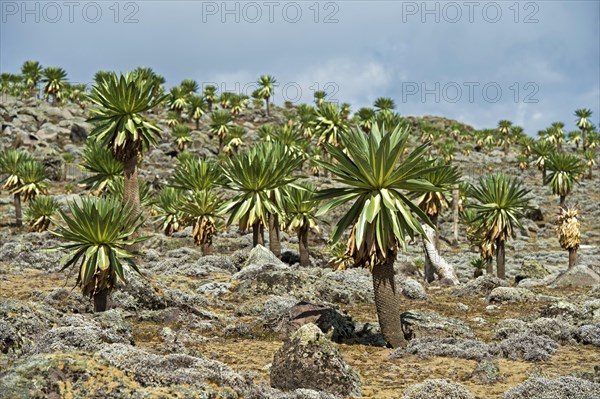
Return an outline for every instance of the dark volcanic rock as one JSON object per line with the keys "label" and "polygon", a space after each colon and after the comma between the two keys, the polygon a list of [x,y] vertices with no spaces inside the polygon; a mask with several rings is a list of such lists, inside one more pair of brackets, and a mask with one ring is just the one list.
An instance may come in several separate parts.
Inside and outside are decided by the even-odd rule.
{"label": "dark volcanic rock", "polygon": [[318,327],[313,324],[305,324],[275,353],[270,375],[271,386],[284,390],[291,390],[299,388],[305,388],[325,391],[345,397],[350,395],[361,396],[361,384],[359,375],[346,363],[335,346],[326,338]]}

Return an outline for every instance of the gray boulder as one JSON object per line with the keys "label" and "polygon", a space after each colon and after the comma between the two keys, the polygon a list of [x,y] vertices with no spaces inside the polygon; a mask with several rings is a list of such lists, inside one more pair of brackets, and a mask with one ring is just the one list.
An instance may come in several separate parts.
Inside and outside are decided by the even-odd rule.
{"label": "gray boulder", "polygon": [[486,296],[490,294],[495,288],[500,287],[507,287],[509,286],[508,282],[492,275],[487,274],[470,281],[463,286],[457,287],[453,292],[454,295],[459,297],[470,296]]}
{"label": "gray boulder", "polygon": [[540,297],[530,290],[525,288],[513,287],[499,287],[492,290],[489,295],[488,300],[491,303],[517,303],[524,302],[535,301]]}
{"label": "gray boulder", "polygon": [[475,399],[475,397],[463,386],[448,380],[440,379],[427,379],[423,383],[412,385],[406,389],[403,394],[402,399]]}
{"label": "gray boulder", "polygon": [[412,321],[412,325],[405,325],[405,334],[412,338],[421,338],[425,337],[446,338],[452,337],[469,338],[473,338],[474,334],[467,324],[458,319],[444,316],[434,312],[426,312],[410,310],[410,312],[416,315],[416,319]]}
{"label": "gray boulder", "polygon": [[585,344],[589,344],[594,345],[600,347],[600,324],[595,325],[585,325],[581,326],[574,332],[574,337],[578,343]]}
{"label": "gray boulder", "polygon": [[476,367],[471,374],[470,377],[484,384],[493,384],[499,381],[500,377],[500,369],[497,361],[490,359],[483,359],[478,363]]}
{"label": "gray boulder", "polygon": [[284,390],[292,390],[302,388],[324,391],[345,397],[361,395],[361,384],[359,375],[346,363],[335,346],[327,339],[319,328],[313,324],[306,324],[293,334],[275,354],[271,368],[270,377],[271,386]]}
{"label": "gray boulder", "polygon": [[490,357],[496,353],[495,348],[482,341],[474,339],[467,339],[447,338],[439,339],[431,337],[410,340],[405,350],[399,349],[392,353],[389,357],[396,358],[402,357],[405,352],[409,354],[415,355],[423,359],[427,359],[433,357],[446,357],[479,360]]}
{"label": "gray boulder", "polygon": [[600,275],[599,275],[591,269],[585,265],[577,265],[562,273],[549,287],[552,288],[583,288],[592,287],[599,283],[600,283]]}
{"label": "gray boulder", "polygon": [[600,397],[600,384],[573,377],[561,377],[554,380],[540,377],[532,377],[507,391],[502,397],[502,399],[546,399],[550,398],[571,399],[590,399]]}
{"label": "gray boulder", "polygon": [[279,266],[285,266],[287,265],[283,262],[268,249],[261,245],[256,245],[250,252],[248,257],[245,262],[245,266],[253,265],[256,266],[263,266],[269,264]]}

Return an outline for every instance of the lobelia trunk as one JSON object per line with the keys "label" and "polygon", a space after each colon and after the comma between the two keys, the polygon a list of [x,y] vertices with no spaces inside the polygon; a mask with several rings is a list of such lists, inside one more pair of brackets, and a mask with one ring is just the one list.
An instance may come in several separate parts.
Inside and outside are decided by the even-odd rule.
{"label": "lobelia trunk", "polygon": [[213,251],[212,247],[212,243],[205,243],[201,245],[203,256],[212,255]]}
{"label": "lobelia trunk", "polygon": [[575,265],[577,258],[577,249],[570,249],[569,252],[569,269],[570,269]]}
{"label": "lobelia trunk", "polygon": [[270,102],[269,98],[266,98],[266,112],[267,116],[270,116]]}
{"label": "lobelia trunk", "polygon": [[280,232],[278,220],[278,215],[269,215],[269,248],[273,254],[279,258],[281,254]]}
{"label": "lobelia trunk", "polygon": [[16,219],[16,226],[21,228],[22,224],[22,210],[21,197],[20,193],[15,193],[14,196],[14,203]]}
{"label": "lobelia trunk", "polygon": [[138,179],[138,157],[137,154],[124,161],[124,181],[123,202],[123,206],[130,206],[132,209],[132,216],[138,216],[141,212]]}
{"label": "lobelia trunk", "polygon": [[108,290],[103,290],[93,295],[94,305],[94,312],[103,312],[107,310],[108,302]]}
{"label": "lobelia trunk", "polygon": [[430,282],[434,280],[434,273],[437,273],[440,279],[444,279],[445,281],[454,285],[460,284],[453,267],[439,254],[437,249],[433,244],[435,232],[429,225],[422,225],[423,229],[425,232],[427,237],[422,237],[425,256],[425,272],[427,281]]}
{"label": "lobelia trunk", "polygon": [[308,226],[304,226],[299,228],[297,233],[299,244],[300,266],[305,267],[310,266],[310,260],[308,246],[308,230],[309,232]]}
{"label": "lobelia trunk", "polygon": [[560,198],[559,205],[562,209],[566,209],[565,203],[566,197],[565,195],[560,195]]}
{"label": "lobelia trunk", "polygon": [[264,245],[264,240],[262,224],[259,220],[259,222],[255,222],[252,226],[253,234],[253,247],[255,247],[258,245]]}
{"label": "lobelia trunk", "polygon": [[486,273],[492,275],[493,275],[493,259],[494,258],[490,257],[486,259]]}
{"label": "lobelia trunk", "polygon": [[407,346],[401,326],[401,313],[400,309],[401,297],[400,293],[395,284],[394,275],[394,263],[396,256],[396,251],[388,251],[387,257],[384,262],[374,267],[372,275],[375,301],[379,323],[382,334],[388,345],[394,348],[403,347]]}
{"label": "lobelia trunk", "polygon": [[503,279],[505,279],[505,250],[504,241],[499,239],[496,242],[497,248],[496,257],[497,273],[497,277]]}
{"label": "lobelia trunk", "polygon": [[458,186],[455,186],[452,191],[453,203],[453,244],[455,247],[458,246],[458,238],[459,216],[459,207],[460,195]]}

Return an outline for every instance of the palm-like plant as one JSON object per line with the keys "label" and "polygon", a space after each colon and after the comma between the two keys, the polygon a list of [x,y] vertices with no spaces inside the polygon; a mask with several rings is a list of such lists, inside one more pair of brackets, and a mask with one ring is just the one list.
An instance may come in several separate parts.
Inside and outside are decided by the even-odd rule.
{"label": "palm-like plant", "polygon": [[517,161],[519,169],[522,171],[528,168],[529,166],[529,157],[525,154],[519,154],[517,157]]}
{"label": "palm-like plant", "polygon": [[180,121],[180,117],[177,112],[173,111],[168,111],[167,113],[166,122],[167,126],[172,128],[178,125]]}
{"label": "palm-like plant", "polygon": [[207,190],[212,188],[225,182],[220,168],[213,162],[191,157],[189,160],[183,160],[176,166],[175,171],[172,177],[170,186],[180,190],[190,191],[188,192]]}
{"label": "palm-like plant", "polygon": [[348,227],[353,226],[346,253],[354,259],[356,265],[369,267],[372,271],[376,306],[382,333],[388,344],[394,347],[403,346],[405,342],[401,329],[400,294],[395,285],[393,266],[400,246],[404,247],[406,237],[426,236],[420,221],[431,224],[426,214],[408,199],[409,192],[432,192],[441,190],[420,177],[441,168],[424,159],[427,145],[419,146],[403,157],[409,136],[408,129],[395,128],[389,131],[381,130],[375,124],[369,136],[358,129],[351,129],[343,138],[345,146],[344,151],[330,144],[325,146],[337,163],[319,162],[336,176],[337,187],[320,191],[316,198],[331,201],[319,209],[317,216],[346,203],[353,203],[349,211],[336,225],[331,233],[331,242],[337,242]]}
{"label": "palm-like plant", "polygon": [[561,207],[557,216],[557,225],[556,230],[558,234],[561,247],[569,252],[569,268],[571,268],[575,265],[577,257],[577,252],[580,245],[581,238],[580,235],[580,223],[578,219],[578,210],[574,208],[565,208]]}
{"label": "palm-like plant", "polygon": [[86,140],[85,146],[82,153],[83,157],[82,167],[92,175],[83,179],[80,183],[85,186],[85,190],[92,190],[96,196],[102,195],[108,190],[110,186],[123,185],[123,174],[124,170],[123,163],[119,161],[113,156],[112,152],[105,147],[92,140]]}
{"label": "palm-like plant", "polygon": [[[137,193],[140,199],[140,208],[148,208],[151,210],[155,202],[155,198],[154,198],[151,184],[139,178],[138,182]],[[123,202],[124,195],[123,188],[123,184],[116,184],[107,186],[108,190],[107,191],[108,196],[111,196]]]}
{"label": "palm-like plant", "polygon": [[313,96],[317,107],[321,107],[325,102],[326,96],[327,98],[327,94],[325,91],[321,90],[316,90],[318,91],[315,91]]}
{"label": "palm-like plant", "polygon": [[365,133],[369,133],[371,129],[375,116],[375,112],[373,108],[365,107],[361,107],[354,116],[355,122]]}
{"label": "palm-like plant", "polygon": [[62,270],[72,266],[79,267],[77,283],[81,288],[84,295],[91,295],[94,299],[95,312],[106,311],[108,294],[116,288],[118,280],[125,282],[123,263],[127,263],[133,270],[141,274],[133,260],[139,254],[129,251],[129,247],[146,239],[148,237],[133,238],[143,222],[140,215],[132,215],[133,211],[129,206],[124,206],[119,202],[112,198],[82,197],[80,201],[74,201],[69,204],[70,215],[58,209],[65,224],[50,233],[69,242],[58,247],[70,252],[61,259]]}
{"label": "palm-like plant", "polygon": [[484,243],[495,244],[496,250],[496,258],[497,274],[499,278],[505,279],[505,242],[512,237],[515,227],[522,227],[519,218],[523,217],[524,211],[529,208],[528,190],[524,189],[519,181],[501,173],[479,178],[479,185],[471,187],[470,194],[478,203],[469,204],[468,207],[476,212],[476,216],[473,222],[477,227],[476,235]]}
{"label": "palm-like plant", "polygon": [[161,229],[166,236],[172,236],[173,233],[180,230],[184,225],[184,216],[181,210],[179,209],[184,198],[184,194],[183,191],[170,187],[164,187],[159,193],[155,205],[157,209],[157,220],[161,225]]}
{"label": "palm-like plant", "polygon": [[533,137],[529,136],[524,136],[519,139],[518,143],[520,144],[522,148],[523,154],[527,156],[531,155],[532,151],[532,147],[534,143],[534,141]]}
{"label": "palm-like plant", "polygon": [[306,104],[302,104],[297,107],[298,117],[298,127],[302,133],[304,137],[308,140],[312,139],[314,131],[314,121],[316,117],[316,113],[315,109],[311,106]]}
{"label": "palm-like plant", "polygon": [[569,143],[574,143],[576,147],[576,149],[579,149],[579,145],[582,139],[582,135],[580,131],[574,130],[575,131],[571,131],[568,133]]}
{"label": "palm-like plant", "polygon": [[540,140],[535,141],[531,147],[532,152],[534,155],[534,163],[541,172],[542,170],[542,180],[545,181],[546,179],[547,164],[548,160],[554,149],[551,143],[542,139],[538,139]]}
{"label": "palm-like plant", "polygon": [[200,96],[190,96],[188,103],[188,113],[189,117],[195,121],[195,126],[196,130],[199,130],[199,122],[202,117],[206,112],[207,107],[204,99]]}
{"label": "palm-like plant", "polygon": [[71,103],[79,105],[80,109],[85,109],[87,105],[86,98],[87,98],[86,93],[86,89],[85,85],[81,84],[70,85],[68,91],[68,98]]}
{"label": "palm-like plant", "polygon": [[339,107],[335,104],[331,103],[325,103],[317,109],[314,123],[315,133],[319,136],[318,143],[320,145],[328,144],[336,146],[340,144],[340,136],[349,130],[348,121],[342,117]]}
{"label": "palm-like plant", "polygon": [[560,154],[550,154],[546,167],[550,172],[543,184],[550,186],[553,194],[560,196],[560,207],[565,207],[565,201],[566,197],[572,190],[577,177],[584,173],[586,167],[583,161],[575,155],[558,153]]}
{"label": "palm-like plant", "polygon": [[61,68],[57,67],[48,67],[43,70],[42,75],[42,82],[45,83],[43,89],[46,100],[52,95],[54,103],[58,103],[63,97],[63,91],[65,87],[67,74],[65,70]]}
{"label": "palm-like plant", "polygon": [[182,202],[179,209],[187,220],[191,221],[193,228],[192,234],[194,239],[195,244],[201,246],[203,255],[208,255],[212,254],[212,239],[217,230],[219,220],[221,219],[220,212],[220,208],[223,202],[222,198],[210,190],[202,190],[200,191],[195,191]]}
{"label": "palm-like plant", "polygon": [[394,111],[396,105],[393,99],[388,97],[380,97],[375,100],[374,105],[378,113],[379,112]]}
{"label": "palm-like plant", "polygon": [[40,91],[36,92],[38,84],[42,76],[43,69],[38,61],[29,60],[25,61],[21,68],[21,72],[24,78],[24,82],[27,89],[31,93],[35,93],[36,98]]}
{"label": "palm-like plant", "polygon": [[208,110],[210,112],[212,111],[212,107],[217,96],[217,89],[215,86],[211,85],[207,85],[206,87],[205,85],[203,92],[203,96],[207,104]]}
{"label": "palm-like plant", "polygon": [[174,111],[180,116],[183,110],[187,108],[189,104],[188,101],[188,94],[179,86],[175,86],[171,88],[168,99],[169,103],[169,108]]}
{"label": "palm-like plant", "polygon": [[259,95],[265,100],[266,104],[266,108],[267,116],[271,115],[270,114],[270,100],[273,94],[274,86],[277,80],[273,76],[269,75],[262,75],[257,82],[259,89]]}
{"label": "palm-like plant", "polygon": [[597,159],[598,155],[595,149],[593,148],[588,148],[583,152],[584,158],[585,161],[588,168],[588,179],[592,180],[592,172],[593,168],[597,163]]}
{"label": "palm-like plant", "polygon": [[[33,157],[28,153],[21,151],[13,150],[9,150],[0,154],[0,175],[2,178],[0,182],[4,182],[2,188],[7,189],[11,191],[22,186],[23,182],[20,172],[21,165],[33,161]],[[20,192],[15,192],[13,196],[14,200],[15,213],[16,217],[16,225],[20,227],[22,224],[22,215],[21,196]]]}
{"label": "palm-like plant", "polygon": [[301,159],[290,155],[286,157],[280,156],[286,149],[279,143],[259,143],[253,147],[229,158],[223,169],[224,174],[227,180],[226,187],[237,193],[235,197],[229,200],[224,207],[222,212],[231,214],[226,224],[238,221],[240,230],[245,231],[252,226],[253,234],[253,245],[263,244],[262,230],[267,223],[269,215],[282,213],[271,197],[271,193],[276,189],[278,195],[282,194],[277,190],[297,179],[291,173],[300,166]]}
{"label": "palm-like plant", "polygon": [[97,124],[89,136],[111,150],[116,159],[124,163],[124,172],[123,201],[136,215],[141,212],[138,179],[138,163],[141,156],[151,145],[156,145],[160,136],[160,128],[146,120],[143,113],[151,109],[163,101],[164,97],[156,97],[153,92],[153,83],[143,79],[141,75],[135,77],[131,74],[117,76],[115,72],[111,74],[99,83],[93,86],[89,100],[98,107],[90,110],[93,115],[90,121]]}
{"label": "palm-like plant", "polygon": [[46,194],[49,185],[47,181],[48,175],[45,166],[36,160],[31,160],[19,164],[17,172],[20,180],[20,184],[11,190],[11,194],[18,194],[22,195],[24,202],[34,198],[38,195],[42,194]]}
{"label": "palm-like plant", "polygon": [[43,232],[49,227],[52,217],[59,208],[59,203],[52,197],[40,195],[30,201],[25,211],[25,217],[29,224],[29,231]]}
{"label": "palm-like plant", "polygon": [[498,131],[501,137],[501,142],[503,146],[505,156],[508,155],[511,141],[512,122],[507,120],[501,120],[498,124]]}
{"label": "palm-like plant", "polygon": [[564,122],[554,122],[548,130],[549,136],[548,134],[547,141],[556,145],[557,152],[562,152],[562,144],[564,141],[565,136],[564,127]]}
{"label": "palm-like plant", "polygon": [[232,126],[233,119],[230,112],[226,110],[221,110],[211,113],[211,122],[209,128],[209,132],[219,138],[219,153],[221,153],[223,149],[225,138]]}
{"label": "palm-like plant", "polygon": [[304,267],[310,266],[310,262],[308,244],[308,234],[311,228],[319,232],[319,227],[314,215],[319,205],[320,201],[316,199],[315,189],[314,185],[308,184],[299,184],[295,186],[288,186],[284,188],[285,207],[285,211],[287,218],[287,228],[297,234],[299,245],[300,265]]}
{"label": "palm-like plant", "polygon": [[235,125],[230,128],[228,137],[226,142],[223,148],[223,152],[228,155],[238,152],[239,147],[243,145],[244,143],[243,139],[247,132],[242,126]]}
{"label": "palm-like plant", "polygon": [[582,145],[585,150],[587,147],[587,143],[586,139],[587,134],[591,129],[591,123],[589,120],[592,114],[592,112],[590,109],[583,108],[575,110],[575,115],[577,118],[576,123],[578,127],[582,132]]}
{"label": "palm-like plant", "polygon": [[190,129],[187,125],[178,124],[172,128],[172,134],[175,140],[175,144],[178,151],[184,151],[192,140],[191,141]]}
{"label": "palm-like plant", "polygon": [[185,96],[189,97],[193,95],[198,91],[199,87],[198,83],[195,80],[191,79],[183,79],[179,86],[183,92]]}

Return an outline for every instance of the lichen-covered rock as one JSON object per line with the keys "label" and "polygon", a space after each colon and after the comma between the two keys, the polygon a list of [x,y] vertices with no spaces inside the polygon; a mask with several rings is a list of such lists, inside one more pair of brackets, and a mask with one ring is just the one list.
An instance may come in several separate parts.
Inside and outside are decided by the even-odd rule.
{"label": "lichen-covered rock", "polygon": [[467,324],[458,319],[444,316],[434,312],[426,312],[410,310],[410,312],[416,316],[416,319],[411,321],[411,325],[405,326],[405,333],[412,339],[416,338],[429,337],[443,338],[450,337],[473,338],[474,334]]}
{"label": "lichen-covered rock", "polygon": [[582,344],[589,344],[594,345],[600,347],[600,323],[595,325],[584,325],[579,327],[574,333],[574,337],[576,341]]}
{"label": "lichen-covered rock", "polygon": [[418,384],[412,385],[405,390],[401,399],[476,399],[465,387],[460,384],[455,383],[448,380],[438,379],[430,379]]}
{"label": "lichen-covered rock", "polygon": [[0,304],[0,352],[7,354],[19,354],[29,349],[38,336],[49,329],[58,322],[59,316],[58,312],[44,304],[36,302],[29,302],[14,300],[2,300]]}
{"label": "lichen-covered rock", "polygon": [[587,287],[592,287],[599,283],[600,283],[600,275],[587,266],[585,265],[575,265],[575,266],[567,270],[557,277],[557,279],[548,287],[553,288],[563,288],[574,287],[578,288]]}
{"label": "lichen-covered rock", "polygon": [[335,346],[327,339],[319,328],[313,324],[305,324],[276,352],[271,368],[270,377],[271,386],[284,390],[290,390],[304,388],[324,391],[345,397],[350,395],[361,396],[361,384],[359,375],[346,363]]}
{"label": "lichen-covered rock", "polygon": [[514,287],[499,287],[492,290],[489,295],[488,300],[491,303],[501,303],[510,302],[508,303],[535,301],[538,297],[537,295],[528,289],[524,288]]}
{"label": "lichen-covered rock", "polygon": [[394,352],[390,355],[392,358],[401,357],[404,352],[426,359],[436,356],[480,360],[489,357],[496,353],[495,347],[478,340],[472,339],[465,339],[447,338],[439,339],[431,337],[416,339],[409,341],[406,350],[400,349]]}
{"label": "lichen-covered rock", "polygon": [[496,338],[502,340],[514,335],[523,334],[527,332],[528,328],[527,323],[521,320],[517,319],[503,319],[498,322],[495,328],[496,334]]}
{"label": "lichen-covered rock", "polygon": [[534,260],[524,260],[520,270],[515,277],[515,281],[518,282],[525,279],[542,279],[548,275],[549,271],[538,262]]}
{"label": "lichen-covered rock", "polygon": [[500,287],[507,287],[509,286],[508,282],[492,275],[486,274],[468,282],[464,286],[460,286],[456,288],[453,292],[453,294],[460,297],[469,296],[486,296],[490,294],[495,288]]}
{"label": "lichen-covered rock", "polygon": [[418,281],[411,278],[408,278],[397,281],[398,285],[401,290],[402,294],[407,298],[417,300],[421,300],[426,301],[430,299],[427,293],[422,285]]}
{"label": "lichen-covered rock", "polygon": [[500,371],[499,366],[497,361],[490,359],[483,359],[478,363],[476,367],[473,371],[470,376],[484,384],[493,384],[497,382],[500,378]]}
{"label": "lichen-covered rock", "polygon": [[213,360],[179,354],[173,354],[164,356],[153,354],[132,346],[121,344],[104,345],[99,352],[99,356],[112,366],[121,370],[144,386],[169,386],[178,385],[191,386],[203,389],[209,388],[213,384],[230,387],[236,392],[241,393],[249,388],[249,382],[224,364]]}
{"label": "lichen-covered rock", "polygon": [[502,355],[503,356],[513,360],[540,361],[547,361],[556,352],[559,346],[555,341],[545,336],[538,336],[525,333],[513,335],[499,343],[498,346]]}
{"label": "lichen-covered rock", "polygon": [[245,262],[245,266],[255,265],[256,266],[262,266],[270,264],[280,266],[287,265],[283,262],[275,255],[268,249],[261,245],[256,245],[250,252],[248,257]]}
{"label": "lichen-covered rock", "polygon": [[217,397],[234,399],[239,397],[232,388],[225,386],[221,387],[209,386],[201,387],[189,384],[178,384],[159,386],[155,384],[142,384],[130,376],[128,372],[111,366],[102,358],[70,353],[52,353],[31,356],[21,360],[0,372],[0,399],[29,398],[70,398],[139,399],[187,397],[194,398],[213,398]]}
{"label": "lichen-covered rock", "polygon": [[571,399],[590,399],[600,397],[600,384],[591,382],[583,379],[571,377],[561,377],[554,380],[540,377],[533,377],[509,390],[502,396],[502,399],[546,399],[550,398]]}
{"label": "lichen-covered rock", "polygon": [[542,317],[555,318],[561,318],[565,320],[583,320],[587,319],[589,315],[581,309],[576,305],[565,300],[561,300],[554,303],[551,303],[547,305],[541,310],[540,314]]}

